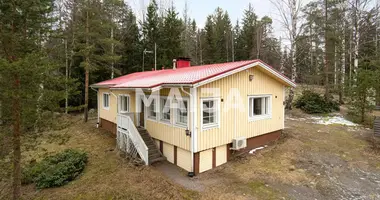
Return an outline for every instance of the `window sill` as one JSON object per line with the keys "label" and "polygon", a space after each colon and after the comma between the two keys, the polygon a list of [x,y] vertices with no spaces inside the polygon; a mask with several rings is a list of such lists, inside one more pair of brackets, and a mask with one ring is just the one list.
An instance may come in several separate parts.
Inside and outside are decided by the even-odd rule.
{"label": "window sill", "polygon": [[145,119],[152,121],[157,122],[157,119],[152,117],[148,117]]}
{"label": "window sill", "polygon": [[175,123],[177,124],[173,124],[173,126],[178,128],[187,129],[188,127],[188,125],[186,124]]}
{"label": "window sill", "polygon": [[214,124],[212,125],[202,126],[202,131],[205,131],[216,128],[220,128],[219,124]]}
{"label": "window sill", "polygon": [[267,119],[271,119],[272,117],[272,115],[261,115],[259,116],[253,117],[249,117],[248,121],[250,122],[255,121],[263,120]]}
{"label": "window sill", "polygon": [[103,109],[109,111],[110,108],[108,107],[103,107]]}
{"label": "window sill", "polygon": [[161,119],[160,121],[159,119],[159,122],[164,124],[171,125],[171,124],[170,120],[165,120]]}

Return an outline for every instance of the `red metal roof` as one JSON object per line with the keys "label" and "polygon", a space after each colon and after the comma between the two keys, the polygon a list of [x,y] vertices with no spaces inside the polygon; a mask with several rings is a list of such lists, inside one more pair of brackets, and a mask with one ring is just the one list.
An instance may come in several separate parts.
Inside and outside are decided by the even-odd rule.
{"label": "red metal roof", "polygon": [[194,84],[228,72],[242,67],[246,66],[255,62],[259,62],[264,64],[269,67],[277,73],[288,80],[289,79],[271,67],[267,65],[260,60],[251,60],[247,61],[242,61],[225,63],[213,64],[198,66],[193,66],[184,68],[170,69],[160,70],[154,71],[138,72],[130,74],[113,79],[101,82],[93,85],[95,87],[100,87],[104,86],[114,88],[151,88],[159,86],[163,84]]}

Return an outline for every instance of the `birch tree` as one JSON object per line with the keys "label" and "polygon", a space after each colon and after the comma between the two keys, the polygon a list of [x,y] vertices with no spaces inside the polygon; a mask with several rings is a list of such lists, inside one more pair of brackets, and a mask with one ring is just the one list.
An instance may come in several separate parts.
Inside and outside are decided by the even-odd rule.
{"label": "birch tree", "polygon": [[[290,76],[292,81],[295,82],[297,77],[297,65],[296,60],[297,56],[296,47],[297,38],[299,35],[302,29],[299,24],[300,13],[301,5],[301,0],[271,0],[272,4],[276,7],[279,13],[278,13],[280,17],[280,21],[285,31],[288,40],[290,44],[289,55],[291,59],[290,66]],[[294,89],[290,87],[290,90],[286,105],[286,109],[292,109],[292,104],[294,96]]]}

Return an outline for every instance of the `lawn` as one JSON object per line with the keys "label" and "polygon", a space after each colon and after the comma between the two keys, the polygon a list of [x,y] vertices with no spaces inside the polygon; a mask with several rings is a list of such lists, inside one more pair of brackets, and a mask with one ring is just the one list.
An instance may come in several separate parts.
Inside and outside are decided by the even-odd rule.
{"label": "lawn", "polygon": [[[229,198],[236,199],[380,199],[380,152],[374,143],[370,130],[363,127],[350,127],[339,125],[322,125],[312,123],[309,116],[297,110],[287,113],[286,127],[280,140],[253,154],[246,154],[210,171],[201,174],[189,180],[198,185],[197,190],[170,179],[154,166],[135,166],[119,155],[115,148],[115,137],[107,132],[96,128],[94,119],[87,123],[83,123],[80,116],[70,116],[62,115],[58,119],[61,125],[57,128],[37,134],[24,135],[22,141],[23,157],[23,165],[40,160],[44,157],[69,148],[79,149],[87,152],[89,156],[89,161],[82,175],[63,187],[38,190],[32,185],[22,186],[22,199],[225,199]],[[0,199],[8,199],[11,193],[10,182],[11,161],[10,154],[10,135],[4,135],[2,130],[0,141],[1,146],[0,163],[1,170],[0,175]]]}

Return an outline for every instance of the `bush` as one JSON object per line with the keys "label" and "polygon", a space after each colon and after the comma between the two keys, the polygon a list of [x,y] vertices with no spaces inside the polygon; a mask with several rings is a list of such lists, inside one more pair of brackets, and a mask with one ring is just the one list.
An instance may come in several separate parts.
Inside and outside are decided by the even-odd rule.
{"label": "bush", "polygon": [[71,149],[67,149],[67,150],[52,156],[47,157],[38,163],[30,165],[23,170],[23,180],[22,180],[24,184],[31,183],[36,183],[37,188],[45,188],[61,186],[76,178],[83,170],[87,162],[87,153]]}
{"label": "bush", "polygon": [[317,113],[329,113],[335,111],[339,111],[339,105],[337,102],[333,101],[325,101],[325,100],[322,96],[317,93],[313,92],[309,90],[305,90],[304,92],[303,90],[301,97],[299,97],[295,103],[295,108],[299,108],[305,112],[310,114]]}

